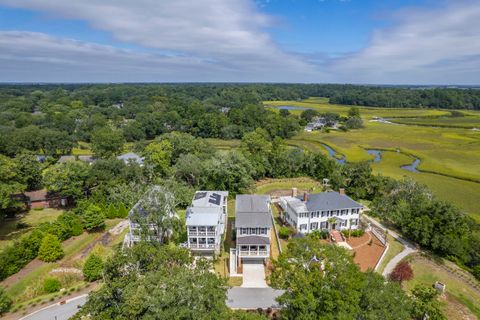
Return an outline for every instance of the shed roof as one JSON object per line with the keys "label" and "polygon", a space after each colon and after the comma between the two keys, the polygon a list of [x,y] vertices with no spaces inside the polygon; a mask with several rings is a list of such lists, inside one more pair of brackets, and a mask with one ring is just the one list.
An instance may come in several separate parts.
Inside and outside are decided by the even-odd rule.
{"label": "shed roof", "polygon": [[241,236],[237,238],[237,244],[244,245],[253,245],[257,244],[262,245],[268,245],[270,242],[269,237],[265,236],[249,235],[251,236]]}

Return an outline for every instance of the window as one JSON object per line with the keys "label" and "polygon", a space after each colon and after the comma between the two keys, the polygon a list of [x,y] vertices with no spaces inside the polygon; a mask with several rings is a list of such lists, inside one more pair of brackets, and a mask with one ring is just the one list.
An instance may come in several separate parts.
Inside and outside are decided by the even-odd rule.
{"label": "window", "polygon": [[250,234],[255,235],[257,234],[257,229],[255,228],[250,228]]}
{"label": "window", "polygon": [[318,228],[318,222],[313,222],[315,223],[311,223],[311,230],[317,230]]}
{"label": "window", "polygon": [[244,246],[244,245],[240,247],[240,250],[243,251],[248,251],[249,250],[248,246]]}
{"label": "window", "polygon": [[198,231],[201,232],[206,232],[206,228],[204,226],[202,227],[198,227]]}
{"label": "window", "polygon": [[260,233],[258,234],[261,234],[266,235],[267,233],[267,228],[260,228]]}
{"label": "window", "polygon": [[207,241],[208,239],[208,244],[215,244],[215,238],[208,238]]}
{"label": "window", "polygon": [[321,222],[320,227],[320,229],[327,229],[328,225],[328,223],[326,222]]}
{"label": "window", "polygon": [[328,216],[328,211],[322,211],[321,213],[321,217],[325,217]]}
{"label": "window", "polygon": [[193,244],[197,244],[197,238],[190,238],[190,243]]}
{"label": "window", "polygon": [[189,227],[189,232],[196,232],[197,231],[197,227]]}
{"label": "window", "polygon": [[259,245],[259,250],[262,251],[266,251],[266,246],[262,245],[260,247]]}
{"label": "window", "polygon": [[206,238],[198,238],[199,244],[206,244]]}
{"label": "window", "polygon": [[356,226],[358,223],[358,219],[351,219],[350,222],[351,227],[352,226]]}
{"label": "window", "polygon": [[341,210],[341,214],[342,216],[348,214],[348,210]]}
{"label": "window", "polygon": [[248,233],[248,228],[241,228],[240,230],[240,234],[243,235],[247,235]]}
{"label": "window", "polygon": [[317,212],[312,212],[311,214],[311,218],[318,218],[320,213],[319,211],[315,211]]}
{"label": "window", "polygon": [[307,224],[300,224],[300,230],[307,230]]}
{"label": "window", "polygon": [[209,231],[207,232],[215,232],[215,227],[213,226],[209,226],[207,230]]}

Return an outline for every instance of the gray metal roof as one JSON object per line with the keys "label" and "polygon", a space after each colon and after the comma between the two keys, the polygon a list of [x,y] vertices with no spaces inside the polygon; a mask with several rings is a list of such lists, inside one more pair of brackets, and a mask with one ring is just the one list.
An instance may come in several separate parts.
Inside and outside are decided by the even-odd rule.
{"label": "gray metal roof", "polygon": [[[334,210],[350,208],[360,208],[364,206],[349,197],[345,195],[341,195],[339,192],[332,191],[315,194],[309,194],[306,204],[308,211]],[[300,195],[296,198],[303,200],[303,195]]]}
{"label": "gray metal roof", "polygon": [[221,208],[215,207],[188,207],[186,213],[186,226],[217,226],[221,220],[222,212]]}
{"label": "gray metal roof", "polygon": [[248,195],[236,195],[236,217],[235,224],[236,228],[251,228],[262,227],[271,228],[272,226],[271,216],[269,208],[270,196]]}
{"label": "gray metal roof", "polygon": [[127,153],[117,156],[117,159],[121,160],[128,164],[129,161],[131,160],[139,164],[139,165],[143,165],[144,161],[144,158],[139,156],[138,154],[130,152],[131,153]]}
{"label": "gray metal roof", "polygon": [[270,244],[270,240],[269,237],[265,236],[250,235],[248,236],[241,236],[237,237],[237,244],[242,245],[255,245],[257,244],[262,245],[266,245]]}

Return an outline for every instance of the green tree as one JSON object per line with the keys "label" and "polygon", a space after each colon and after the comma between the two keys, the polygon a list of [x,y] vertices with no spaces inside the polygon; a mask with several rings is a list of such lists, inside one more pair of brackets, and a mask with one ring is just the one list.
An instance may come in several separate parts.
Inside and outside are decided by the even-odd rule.
{"label": "green tree", "polygon": [[83,198],[86,187],[86,182],[90,169],[88,165],[81,161],[70,161],[68,162],[55,164],[44,171],[43,176],[44,185],[49,191],[58,192],[64,196],[70,196],[76,199]]}
{"label": "green tree", "polygon": [[360,117],[360,109],[357,107],[351,107],[348,112],[348,117]]}
{"label": "green tree", "polygon": [[92,151],[93,151],[95,155],[102,158],[106,158],[117,155],[122,151],[125,141],[122,132],[118,130],[114,130],[108,127],[103,127],[105,128],[99,129],[92,133],[91,142]]}
{"label": "green tree", "polygon": [[438,300],[439,292],[434,288],[417,285],[412,291],[413,298],[413,302],[412,317],[417,320],[425,319],[426,315],[430,320],[446,320],[447,318],[441,310],[441,305]]}
{"label": "green tree", "polygon": [[141,243],[123,251],[118,251],[116,255],[106,263],[104,274],[105,284],[97,291],[90,294],[87,302],[73,319],[78,319],[88,314],[93,318],[112,319],[223,319],[228,319],[229,311],[225,304],[227,287],[225,280],[208,270],[212,267],[208,262],[200,260],[195,265],[187,249],[171,245],[157,247],[152,244]]}
{"label": "green tree", "polygon": [[41,187],[42,180],[41,169],[42,171],[41,165],[37,160],[34,153],[30,151],[23,151],[15,157],[16,167],[17,165],[18,175],[19,179],[23,185],[26,185],[27,190],[35,190]]}
{"label": "green tree", "polygon": [[87,231],[95,231],[102,230],[106,227],[105,220],[105,216],[100,207],[94,204],[89,204],[85,209],[82,214],[82,218],[84,227]]}
{"label": "green tree", "polygon": [[26,186],[19,182],[20,178],[18,171],[18,167],[16,163],[11,159],[5,156],[0,155],[0,218],[1,218],[6,209],[14,208],[18,208],[22,205],[18,200],[12,197],[13,194],[22,192]]}
{"label": "green tree", "polygon": [[321,315],[321,319],[353,319],[361,311],[360,307],[361,291],[364,285],[364,276],[353,261],[351,256],[344,249],[337,246],[323,245],[313,238],[308,237],[303,239],[296,239],[289,242],[287,250],[279,256],[278,260],[273,263],[274,268],[271,277],[272,284],[278,288],[287,290],[284,294],[278,298],[278,302],[286,306],[282,310],[282,317],[289,319],[316,319]]}
{"label": "green tree", "polygon": [[379,274],[372,272],[366,272],[366,281],[361,292],[360,305],[361,311],[358,319],[371,320],[375,320],[379,319],[386,320],[407,320],[411,319],[410,315],[411,311],[411,301],[397,283],[389,282],[385,282],[385,279]]}
{"label": "green tree", "polygon": [[83,272],[84,278],[88,281],[92,281],[99,280],[102,276],[103,272],[104,264],[101,258],[98,256],[94,254],[90,254],[86,261],[85,262],[82,270]]}
{"label": "green tree", "polygon": [[44,237],[40,246],[38,254],[38,258],[43,261],[48,262],[53,262],[58,260],[64,256],[64,253],[61,244],[59,240],[56,236],[50,234],[44,235]]}
{"label": "green tree", "polygon": [[354,117],[349,117],[345,124],[347,129],[358,129],[363,128],[363,121],[360,117],[356,117],[356,116]]}
{"label": "green tree", "polygon": [[154,173],[160,176],[165,176],[169,174],[171,170],[170,166],[171,164],[173,148],[172,144],[166,140],[156,141],[151,143],[145,148],[144,152],[146,165],[152,169]]}
{"label": "green tree", "polygon": [[83,233],[83,224],[81,218],[76,214],[72,212],[66,212],[64,213],[63,213],[58,217],[56,222],[63,228],[61,229],[65,229],[67,234],[66,238],[68,238],[72,236],[77,236]]}
{"label": "green tree", "polygon": [[0,287],[0,315],[1,315],[9,311],[11,307],[13,302],[12,302],[11,298],[10,298],[2,287]]}

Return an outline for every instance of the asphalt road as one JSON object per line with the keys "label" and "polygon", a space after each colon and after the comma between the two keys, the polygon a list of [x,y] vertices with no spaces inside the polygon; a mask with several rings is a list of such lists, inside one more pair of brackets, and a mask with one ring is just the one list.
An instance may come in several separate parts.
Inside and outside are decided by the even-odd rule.
{"label": "asphalt road", "polygon": [[78,311],[78,307],[84,304],[88,298],[86,294],[67,300],[65,304],[56,303],[34,312],[20,319],[21,320],[68,320],[72,316]]}

